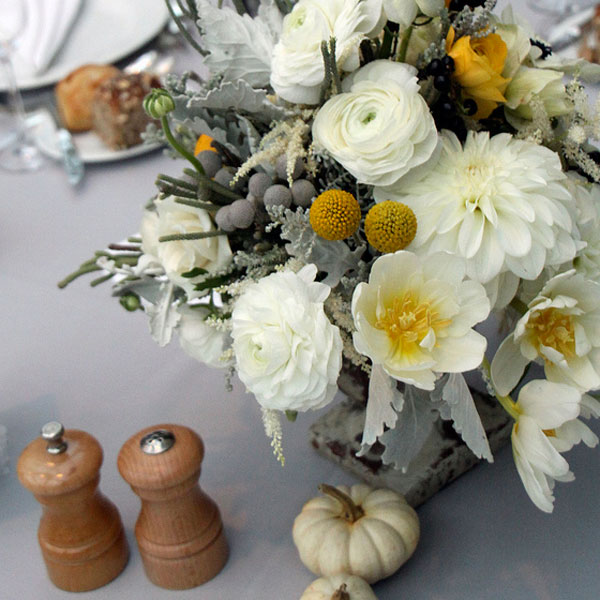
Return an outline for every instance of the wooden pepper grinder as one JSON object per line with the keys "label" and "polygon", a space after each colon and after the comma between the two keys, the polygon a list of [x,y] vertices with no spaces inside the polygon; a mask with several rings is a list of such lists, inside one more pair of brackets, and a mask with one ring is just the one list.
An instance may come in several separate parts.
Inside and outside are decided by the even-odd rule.
{"label": "wooden pepper grinder", "polygon": [[166,424],[146,428],[129,439],[123,446],[118,457],[118,467],[121,474],[141,499],[142,507],[135,529],[139,549],[147,576],[155,584],[166,589],[188,589],[208,581],[219,573],[227,561],[228,548],[219,511],[216,505],[200,488],[198,483],[204,451],[202,440],[192,429],[176,425]]}
{"label": "wooden pepper grinder", "polygon": [[77,430],[65,430],[59,422],[50,422],[42,428],[41,437],[34,440],[24,449],[18,461],[17,471],[20,482],[29,490],[42,505],[43,509],[38,531],[39,542],[50,579],[58,587],[64,590],[74,592],[93,590],[110,582],[124,569],[129,556],[127,544],[118,510],[98,489],[99,473],[103,458],[102,448],[96,439],[85,432]]}

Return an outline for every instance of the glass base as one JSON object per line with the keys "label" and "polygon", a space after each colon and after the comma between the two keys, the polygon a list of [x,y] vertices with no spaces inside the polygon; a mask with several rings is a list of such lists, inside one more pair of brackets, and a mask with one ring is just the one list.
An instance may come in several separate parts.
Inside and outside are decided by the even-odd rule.
{"label": "glass base", "polygon": [[0,167],[13,171],[33,171],[45,164],[45,160],[36,145],[28,142],[22,142],[12,144],[0,151]]}

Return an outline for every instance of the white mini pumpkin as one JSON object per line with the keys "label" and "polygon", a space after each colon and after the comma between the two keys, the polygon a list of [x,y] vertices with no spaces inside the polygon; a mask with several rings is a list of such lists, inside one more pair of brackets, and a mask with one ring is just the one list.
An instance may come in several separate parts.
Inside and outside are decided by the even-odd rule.
{"label": "white mini pumpkin", "polygon": [[292,534],[303,564],[314,573],[320,576],[329,576],[344,573],[360,576],[368,582],[373,583],[394,573],[414,553],[420,534],[418,515],[400,494],[386,489],[374,489],[364,484],[334,487],[323,484],[319,488],[325,495],[309,500],[295,520]]}
{"label": "white mini pumpkin", "polygon": [[309,585],[301,596],[300,600],[378,600],[368,583],[363,579],[357,576],[346,574],[341,574],[328,577],[323,577],[314,581]]}

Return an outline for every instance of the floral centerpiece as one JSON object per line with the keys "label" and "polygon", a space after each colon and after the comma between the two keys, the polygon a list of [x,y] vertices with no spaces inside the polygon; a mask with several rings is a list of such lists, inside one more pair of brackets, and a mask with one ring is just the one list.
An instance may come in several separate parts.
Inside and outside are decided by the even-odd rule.
{"label": "floral centerpiece", "polygon": [[[277,456],[282,458],[280,416],[321,408],[332,401],[343,364],[362,370],[370,379],[362,446],[399,443],[408,425],[402,411],[409,398],[426,408],[415,414],[437,414],[450,421],[476,456],[492,461],[492,454],[464,373],[479,369],[488,390],[514,421],[512,443],[516,468],[532,501],[545,512],[553,510],[553,482],[573,479],[563,453],[581,441],[592,447],[599,441],[582,419],[600,415],[594,391],[600,389],[600,198],[598,154],[588,140],[600,137],[598,110],[591,110],[582,80],[598,78],[598,69],[583,61],[562,62],[510,9],[495,15],[493,0],[267,0],[233,3],[233,8],[202,0],[179,2],[188,21],[179,23],[212,75],[207,82],[193,73],[170,77],[145,99],[145,108],[162,126],[149,127],[146,138],[167,140],[172,156],[185,160],[176,175],[158,175],[158,191],[144,211],[139,235],[100,252],[60,285],[85,272],[103,270],[97,282],[109,280],[126,309],[146,311],[154,339],[164,346],[176,331],[183,349],[201,362],[236,374],[262,407],[264,424]],[[479,328],[493,314],[502,322],[503,340],[494,355],[485,357],[489,341]],[[543,366],[538,379],[522,380],[533,362]]]}

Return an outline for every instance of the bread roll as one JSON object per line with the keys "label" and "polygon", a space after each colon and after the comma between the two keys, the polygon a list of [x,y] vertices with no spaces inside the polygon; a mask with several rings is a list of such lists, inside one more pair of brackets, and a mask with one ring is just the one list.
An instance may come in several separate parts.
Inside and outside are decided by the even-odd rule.
{"label": "bread roll", "polygon": [[98,87],[105,81],[119,74],[120,70],[111,65],[103,65],[90,64],[79,67],[56,84],[55,92],[59,115],[64,126],[72,132],[86,131],[92,128],[92,100]]}
{"label": "bread roll", "polygon": [[94,132],[103,140],[106,145],[115,150],[127,148],[138,144],[142,141],[141,134],[152,119],[145,112],[143,108],[143,100],[152,88],[160,87],[160,81],[154,76],[148,73],[130,74],[122,73],[104,82],[98,87],[92,102],[92,120]]}

